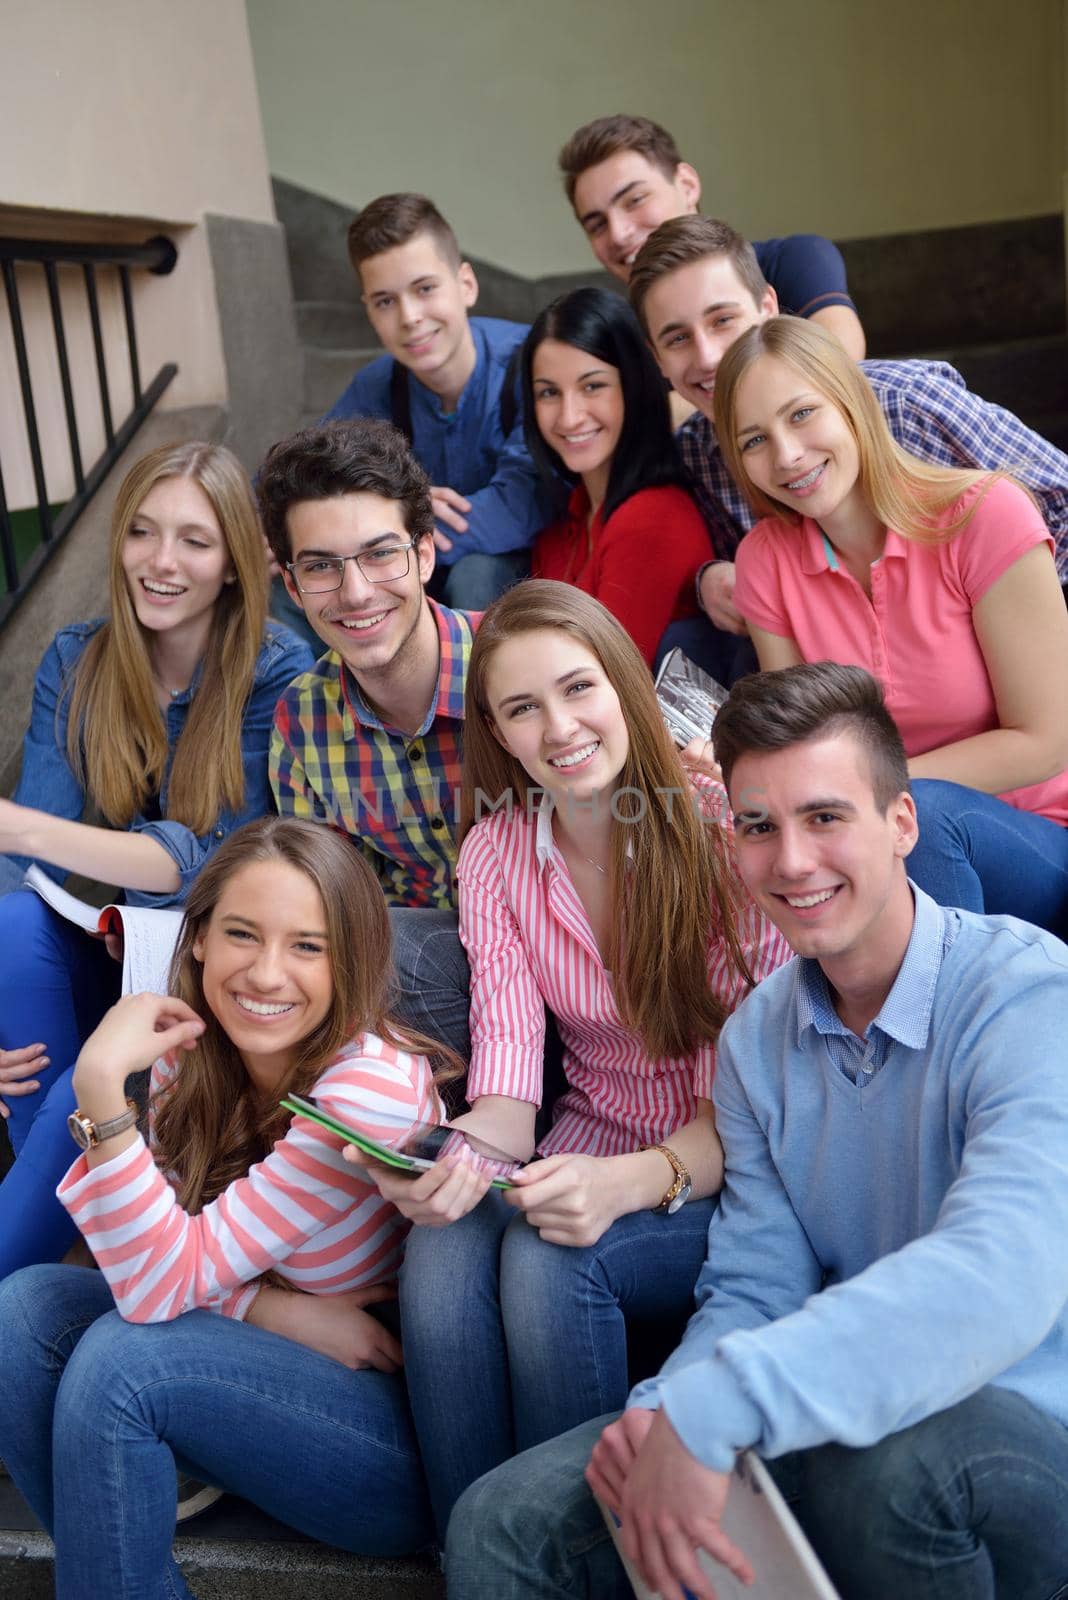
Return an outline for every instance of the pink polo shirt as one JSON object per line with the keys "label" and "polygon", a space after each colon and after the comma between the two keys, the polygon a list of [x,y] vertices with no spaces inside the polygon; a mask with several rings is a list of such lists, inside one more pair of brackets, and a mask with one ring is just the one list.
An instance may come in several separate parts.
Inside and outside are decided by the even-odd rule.
{"label": "pink polo shirt", "polygon": [[[794,639],[805,661],[833,660],[866,668],[882,683],[888,708],[899,726],[907,753],[912,757],[999,726],[994,694],[972,618],[972,609],[998,578],[1031,547],[1054,542],[1031,498],[1013,482],[1002,479],[970,489],[942,520],[949,525],[971,501],[980,500],[962,533],[940,544],[923,544],[888,529],[883,556],[871,568],[872,598],[839,562],[831,543],[811,518],[794,525],[770,517],[758,523],[742,541],[737,554],[735,604],[748,622],[777,636]],[[1068,825],[1068,771],[1043,782],[1008,792],[1000,797],[1013,806]]]}

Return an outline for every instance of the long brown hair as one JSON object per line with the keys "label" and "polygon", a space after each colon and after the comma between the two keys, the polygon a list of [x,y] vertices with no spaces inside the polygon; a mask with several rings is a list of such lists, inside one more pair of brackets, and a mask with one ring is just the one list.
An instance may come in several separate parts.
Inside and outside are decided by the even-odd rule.
{"label": "long brown hair", "polygon": [[763,354],[786,361],[841,413],[857,444],[859,459],[859,483],[862,495],[882,525],[918,542],[939,543],[958,534],[968,523],[982,497],[977,496],[949,526],[938,521],[968,490],[979,484],[989,487],[1001,474],[929,464],[908,453],[894,440],[868,379],[835,337],[805,319],[778,315],[750,328],[729,348],[716,373],[715,426],[721,450],[729,471],[757,514],[796,524],[801,520],[797,511],[761,492],[749,478],[738,439],[737,392],[743,376]]}
{"label": "long brown hair", "polygon": [[526,810],[534,787],[522,764],[496,741],[486,681],[495,651],[503,642],[539,629],[566,632],[593,652],[618,696],[628,731],[629,752],[617,786],[613,814],[621,821],[612,831],[610,948],[606,953],[622,1020],[640,1036],[652,1059],[685,1057],[704,1041],[715,1039],[728,1012],[707,981],[709,932],[720,935],[736,968],[752,983],[738,940],[736,884],[722,827],[698,817],[691,803],[690,783],[660,713],[649,671],[631,638],[602,604],[571,585],[536,578],[513,587],[487,610],[474,639],[466,688],[461,837],[475,824],[482,804],[506,800]]}
{"label": "long brown hair", "polygon": [[127,828],[150,796],[161,791],[169,755],[167,735],[154,690],[147,634],[137,620],[122,559],[127,534],[145,497],[157,482],[172,477],[189,477],[212,502],[235,576],[217,597],[199,683],[171,763],[165,814],[199,834],[207,832],[224,807],[238,811],[245,797],[240,728],[263,638],[267,612],[266,566],[259,523],[246,473],[229,449],[205,442],[162,446],[136,462],[119,488],[113,514],[109,559],[110,617],[88,643],[76,668],[69,697],[67,747],[70,763],[107,822],[117,828]]}
{"label": "long brown hair", "polygon": [[[172,1180],[186,1211],[199,1211],[269,1153],[292,1119],[277,1103],[285,1093],[305,1094],[347,1041],[368,1031],[395,1045],[437,1057],[445,1066],[441,1082],[462,1072],[462,1065],[446,1048],[406,1029],[403,1034],[388,1013],[392,973],[390,924],[384,896],[371,868],[348,839],[316,822],[270,816],[245,825],[220,846],[196,878],[186,899],[184,919],[170,970],[169,992],[189,1004],[206,1021],[205,1031],[153,1104],[156,1161]],[[317,888],[323,907],[333,988],[332,1003],[324,1020],[301,1041],[290,1071],[267,1103],[257,1094],[236,1049],[205,1001],[202,966],[193,953],[231,877],[244,868],[259,862],[281,862],[303,872]]]}

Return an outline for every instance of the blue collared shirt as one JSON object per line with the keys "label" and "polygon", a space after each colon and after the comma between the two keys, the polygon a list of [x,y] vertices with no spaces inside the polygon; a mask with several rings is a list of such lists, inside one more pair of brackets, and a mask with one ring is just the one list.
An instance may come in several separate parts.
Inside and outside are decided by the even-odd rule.
{"label": "blue collared shirt", "polygon": [[989,1383],[1010,1389],[1068,1426],[1068,1065],[1063,1044],[1068,1002],[1068,946],[1018,919],[941,908],[914,886],[915,916],[909,946],[887,1000],[868,1031],[882,1059],[877,1071],[849,1076],[828,1044],[844,1031],[829,1018],[829,994],[808,963],[797,959],[766,978],[727,1021],[720,1036],[713,1102],[725,1160],[724,1184],[686,1337],[656,1378],[636,1387],[629,1403],[664,1408],[687,1448],[710,1468],[728,1471],[738,1450],[752,1446],[769,1458],[834,1441],[860,1449],[956,1403]]}
{"label": "blue collared shirt", "polygon": [[[509,362],[528,331],[528,326],[498,319],[471,317],[470,324],[476,351],[476,365],[454,412],[446,413],[438,397],[409,373],[413,451],[434,485],[450,487],[472,501],[465,535],[443,530],[454,541],[450,551],[438,551],[437,561],[446,565],[473,551],[495,554],[527,548],[537,532],[552,520],[555,507],[526,449],[521,411],[506,439],[501,426],[500,397]],[[323,421],[368,417],[391,420],[390,385],[394,359],[384,354],[359,371]]]}
{"label": "blue collared shirt", "polygon": [[[1057,568],[1061,583],[1068,583],[1068,456],[1025,425],[1014,414],[971,393],[958,371],[943,362],[879,360],[859,363],[875,393],[895,440],[908,452],[931,464],[1008,472],[1033,492],[1055,541]],[[700,413],[686,420],[678,433],[681,457],[693,480],[693,491],[711,532],[718,560],[733,560],[739,541],[757,519],[725,465],[712,424]]]}
{"label": "blue collared shirt", "polygon": [[[800,960],[796,997],[798,1049],[818,1047],[815,1040],[805,1040],[809,1030],[820,1037],[832,1065],[852,1082],[871,1077],[883,1067],[894,1041],[911,1049],[921,1049],[926,1040],[941,958],[926,936],[926,922],[910,942],[893,987],[878,1013],[860,1037],[847,1027],[835,1010],[830,987],[818,960]],[[943,932],[943,954],[955,935],[955,925],[946,922]]]}

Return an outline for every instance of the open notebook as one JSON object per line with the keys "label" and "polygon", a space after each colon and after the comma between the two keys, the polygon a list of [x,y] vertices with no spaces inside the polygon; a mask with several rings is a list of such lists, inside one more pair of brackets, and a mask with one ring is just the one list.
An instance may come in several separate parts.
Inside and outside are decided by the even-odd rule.
{"label": "open notebook", "polygon": [[[841,1600],[762,1461],[750,1450],[737,1459],[721,1527],[744,1553],[755,1571],[755,1584],[745,1587],[724,1567],[701,1554],[699,1560],[715,1586],[717,1600]],[[622,1552],[616,1517],[602,1504],[601,1509],[638,1600],[658,1600]]]}
{"label": "open notebook", "polygon": [[176,910],[112,905],[100,909],[80,900],[58,885],[34,864],[27,871],[23,884],[36,891],[56,912],[91,936],[99,938],[112,931],[123,935],[122,994],[148,992],[164,995],[168,994],[168,972],[182,921],[182,913]]}

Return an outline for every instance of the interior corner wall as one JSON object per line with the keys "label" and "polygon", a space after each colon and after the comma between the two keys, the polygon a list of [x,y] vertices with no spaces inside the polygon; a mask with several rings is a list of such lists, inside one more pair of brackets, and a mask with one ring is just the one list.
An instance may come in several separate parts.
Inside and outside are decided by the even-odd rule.
{"label": "interior corner wall", "polygon": [[589,257],[558,186],[555,151],[575,126],[617,109],[644,113],[667,125],[705,180],[704,206],[756,237],[806,229],[850,239],[1044,214],[1062,209],[1064,71],[1061,0],[1028,0],[1012,9],[997,0],[826,0],[764,0],[746,7],[737,0],[547,0],[391,0],[302,0],[248,0],[249,23],[271,170],[275,175],[357,208],[380,192],[410,188],[429,192],[453,222],[468,253],[530,275],[583,269]]}
{"label": "interior corner wall", "polygon": [[274,215],[244,6],[240,0],[100,0],[82,5],[69,0],[36,0],[33,5],[5,7],[0,68],[0,102],[4,107],[4,137],[0,152],[0,204],[110,215],[166,218],[174,222],[195,222],[207,211],[269,221]]}
{"label": "interior corner wall", "polygon": [[[251,466],[279,429],[271,402],[283,388],[286,418],[299,402],[300,378],[284,240],[275,215],[244,0],[136,0],[35,0],[34,6],[6,7],[0,63],[0,98],[5,114],[0,154],[0,233],[63,239],[138,242],[162,230],[178,244],[178,264],[171,275],[132,274],[141,374],[146,385],[165,362],[177,361],[179,372],[159,403],[162,412],[193,406],[229,406],[233,443]],[[71,494],[72,474],[52,331],[39,268],[25,266],[18,271],[50,500],[59,501]],[[105,443],[84,289],[76,268],[59,273],[84,461],[94,460]],[[0,407],[0,445],[10,506],[32,505],[35,493],[20,404]],[[125,416],[131,403],[121,312],[111,273],[100,272],[100,287],[115,417]],[[0,291],[0,395],[15,397],[18,389],[6,304]],[[243,294],[234,291],[234,267],[244,264]],[[258,348],[244,325],[261,318]]]}

